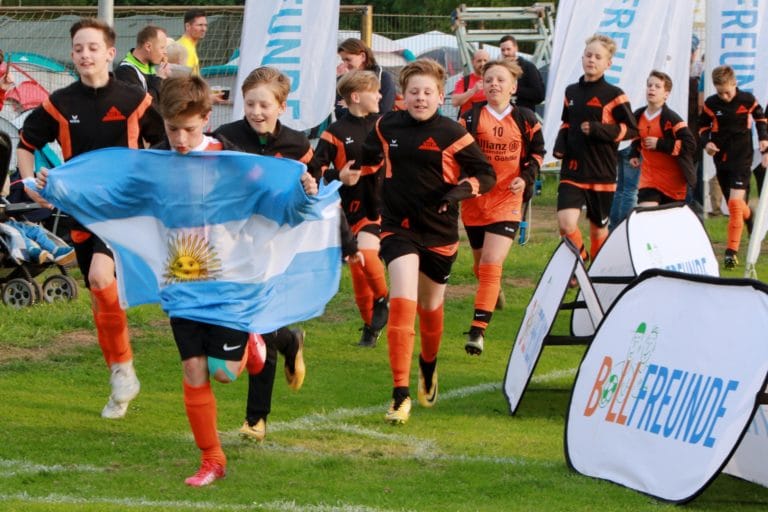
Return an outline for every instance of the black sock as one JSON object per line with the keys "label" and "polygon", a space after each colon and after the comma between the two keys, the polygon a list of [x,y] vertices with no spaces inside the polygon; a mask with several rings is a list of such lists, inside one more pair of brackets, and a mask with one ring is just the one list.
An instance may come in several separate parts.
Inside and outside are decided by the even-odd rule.
{"label": "black sock", "polygon": [[419,363],[422,375],[423,375],[425,384],[425,390],[428,394],[431,390],[432,380],[433,376],[436,366],[436,359],[431,362],[425,362],[419,354]]}

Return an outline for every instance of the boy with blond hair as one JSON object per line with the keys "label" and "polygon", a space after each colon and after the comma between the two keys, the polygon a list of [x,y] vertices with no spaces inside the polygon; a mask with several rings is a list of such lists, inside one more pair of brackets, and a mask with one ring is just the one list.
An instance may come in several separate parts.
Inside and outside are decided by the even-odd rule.
{"label": "boy with blond hair", "polygon": [[358,247],[363,256],[362,261],[354,260],[349,262],[355,300],[364,324],[358,346],[374,347],[388,318],[387,289],[384,267],[379,257],[381,221],[378,210],[378,182],[376,178],[377,165],[354,171],[349,168],[355,162],[360,160],[364,141],[379,118],[380,83],[375,73],[368,71],[354,70],[346,73],[338,80],[337,89],[349,110],[322,133],[315,152],[314,166],[319,166],[327,182],[338,179],[345,185],[340,189],[342,205],[348,223],[357,241]]}
{"label": "boy with blond hair", "polygon": [[750,233],[752,224],[752,212],[746,201],[749,187],[753,149],[751,127],[754,120],[759,142],[759,149],[762,154],[762,166],[768,165],[768,129],[763,109],[751,93],[738,89],[735,72],[730,66],[718,66],[712,72],[712,80],[717,92],[705,100],[699,123],[699,134],[702,146],[707,154],[712,157],[716,168],[716,177],[728,205],[729,213],[727,244],[723,262],[725,269],[733,269],[738,263],[737,255],[745,222]]}
{"label": "boy with blond hair", "polygon": [[582,206],[586,205],[586,211],[590,224],[590,255],[593,260],[608,235],[608,224],[617,178],[617,151],[619,142],[637,136],[637,129],[628,98],[621,89],[608,83],[604,75],[612,63],[612,58],[616,50],[616,43],[608,36],[596,34],[587,39],[582,59],[583,75],[578,82],[566,87],[561,126],[552,155],[562,160],[558,190],[557,211],[560,234],[571,241],[586,262],[588,258],[578,223]]}

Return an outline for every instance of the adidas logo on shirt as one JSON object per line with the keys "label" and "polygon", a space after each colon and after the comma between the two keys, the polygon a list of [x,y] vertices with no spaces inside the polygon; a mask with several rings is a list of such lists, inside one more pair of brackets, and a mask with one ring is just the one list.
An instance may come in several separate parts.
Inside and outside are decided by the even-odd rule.
{"label": "adidas logo on shirt", "polygon": [[602,107],[602,105],[597,97],[594,97],[588,101],[586,105],[588,106],[597,107]]}
{"label": "adidas logo on shirt", "polygon": [[116,107],[112,106],[107,112],[105,116],[103,117],[102,121],[108,122],[109,121],[122,121],[126,119],[126,118]]}
{"label": "adidas logo on shirt", "polygon": [[432,137],[430,137],[424,141],[419,147],[418,149],[421,150],[432,151],[436,151],[440,152],[441,150],[439,146],[437,144]]}
{"label": "adidas logo on shirt", "polygon": [[744,105],[740,105],[736,111],[736,114],[746,114],[749,112],[747,108]]}

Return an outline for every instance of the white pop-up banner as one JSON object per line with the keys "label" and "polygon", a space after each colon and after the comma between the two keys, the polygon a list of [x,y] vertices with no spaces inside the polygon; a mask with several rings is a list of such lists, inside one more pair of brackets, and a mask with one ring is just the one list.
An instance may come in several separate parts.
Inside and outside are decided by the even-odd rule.
{"label": "white pop-up banner", "polygon": [[528,305],[511,352],[504,380],[503,390],[508,402],[511,414],[515,414],[535,368],[568,288],[570,279],[574,274],[585,298],[585,306],[594,330],[602,319],[603,311],[593,289],[576,249],[571,243],[564,240],[555,251],[543,273]]}
{"label": "white pop-up banner", "polygon": [[[673,110],[686,118],[693,11],[695,4],[693,0],[644,0],[640,2],[628,2],[624,0],[592,0],[585,9],[585,2],[574,0],[561,0],[558,9],[546,96],[547,100],[543,125],[546,148],[553,148],[561,122],[565,86],[578,81],[583,72],[581,61],[586,39],[597,32],[614,38],[618,48],[612,60],[612,65],[605,75],[608,82],[618,86],[626,93],[634,110],[645,104],[645,80],[651,70],[656,69],[670,75],[675,85],[667,103]],[[549,150],[544,163],[556,161]]]}
{"label": "white pop-up banner", "polygon": [[[565,440],[567,463],[579,473],[611,481],[667,501],[684,503],[699,494],[724,467],[752,420],[756,410],[756,397],[765,387],[768,374],[768,344],[764,338],[768,328],[768,287],[758,281],[714,278],[656,270],[645,273],[624,290],[603,319],[580,366],[572,394],[566,424]],[[739,322],[724,322],[722,318],[739,318]]]}
{"label": "white pop-up banner", "polygon": [[757,411],[751,424],[734,454],[723,472],[764,486],[768,487],[768,438],[768,406],[762,405]]}
{"label": "white pop-up banner", "polygon": [[[645,270],[655,268],[700,275],[719,276],[719,267],[710,241],[702,222],[688,206],[681,203],[674,203],[664,206],[634,209],[625,220],[611,232],[589,269],[589,276],[603,308],[607,309],[628,283]],[[575,309],[572,318],[572,333],[577,336],[588,336],[595,332],[587,312],[582,309]]]}
{"label": "white pop-up banner", "polygon": [[[309,129],[321,123],[332,110],[335,99],[335,69],[338,59],[336,51],[339,13],[339,0],[314,0],[310,3],[299,0],[246,0],[237,81],[238,92],[246,76],[254,69],[260,66],[276,67],[291,79],[291,90],[287,102],[287,110],[281,117],[281,122],[290,127],[299,130]],[[233,121],[243,117],[243,100],[241,95],[234,93]]]}

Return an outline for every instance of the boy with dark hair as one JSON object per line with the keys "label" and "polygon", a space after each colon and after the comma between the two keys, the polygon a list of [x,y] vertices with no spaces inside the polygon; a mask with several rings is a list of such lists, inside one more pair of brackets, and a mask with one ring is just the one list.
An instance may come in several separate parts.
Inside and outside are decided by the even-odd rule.
{"label": "boy with dark hair", "polygon": [[641,167],[638,191],[638,202],[640,206],[656,206],[685,200],[689,184],[693,188],[696,183],[696,172],[693,159],[696,144],[696,140],[681,117],[667,106],[666,101],[672,89],[672,81],[668,74],[653,69],[647,80],[646,93],[647,105],[635,111],[634,115],[637,121],[639,136],[633,140],[629,163],[634,167]]}
{"label": "boy with dark hair", "polygon": [[[350,168],[355,161],[360,161],[363,143],[379,118],[380,83],[374,72],[354,70],[348,72],[339,79],[337,86],[338,93],[345,101],[348,111],[322,133],[315,153],[314,166],[320,168],[327,182],[338,179],[345,185],[340,190],[342,205],[348,223],[357,239],[358,247],[363,256],[362,261],[349,261],[355,300],[364,323],[358,346],[375,347],[381,329],[386,325],[388,314],[387,296],[388,292],[383,265],[379,258],[381,222],[378,212],[377,186],[376,173],[378,165],[353,172]],[[332,162],[334,168],[326,171]]]}
{"label": "boy with dark hair", "polygon": [[618,145],[621,140],[630,139],[637,135],[636,123],[627,97],[621,89],[608,83],[604,75],[611,65],[617,44],[609,37],[604,35],[594,35],[587,39],[582,59],[583,75],[578,82],[566,87],[561,126],[552,155],[562,160],[558,190],[557,211],[560,234],[569,239],[580,252],[583,260],[587,261],[587,254],[578,224],[582,206],[586,205],[586,211],[590,224],[590,255],[593,260],[608,235],[608,224],[616,183]]}
{"label": "boy with dark hair", "polygon": [[[115,32],[108,24],[93,18],[82,18],[71,26],[72,59],[80,79],[72,84],[56,91],[27,117],[21,130],[18,148],[18,166],[22,178],[34,177],[34,151],[55,140],[60,143],[65,161],[88,151],[114,146],[141,148],[144,142],[157,143],[163,138],[162,121],[151,107],[152,99],[149,94],[116,79],[108,72],[115,55]],[[140,386],[135,374],[125,312],[121,309],[118,298],[113,255],[104,242],[77,223],[71,232],[79,267],[91,293],[93,313],[99,343],[110,371],[111,395],[101,414],[105,418],[123,418],[129,403],[138,394]],[[26,188],[27,194],[42,206],[51,207],[36,191]]]}
{"label": "boy with dark hair", "polygon": [[735,72],[730,66],[718,66],[712,72],[712,80],[716,90],[716,94],[706,98],[699,122],[699,133],[704,151],[713,158],[716,169],[716,177],[728,205],[729,215],[727,244],[723,264],[726,269],[733,269],[738,263],[737,255],[745,222],[750,233],[753,219],[751,209],[746,202],[749,187],[753,149],[751,126],[754,119],[759,142],[759,150],[763,154],[762,161],[764,167],[768,162],[768,129],[763,109],[751,93],[738,89]]}

